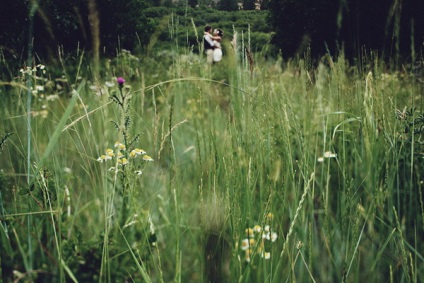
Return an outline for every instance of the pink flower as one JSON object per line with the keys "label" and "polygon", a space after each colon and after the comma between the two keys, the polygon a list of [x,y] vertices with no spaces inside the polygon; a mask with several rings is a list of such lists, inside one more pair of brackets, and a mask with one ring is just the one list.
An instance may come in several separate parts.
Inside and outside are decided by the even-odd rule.
{"label": "pink flower", "polygon": [[121,86],[125,83],[125,79],[121,77],[118,77],[117,79],[117,83]]}

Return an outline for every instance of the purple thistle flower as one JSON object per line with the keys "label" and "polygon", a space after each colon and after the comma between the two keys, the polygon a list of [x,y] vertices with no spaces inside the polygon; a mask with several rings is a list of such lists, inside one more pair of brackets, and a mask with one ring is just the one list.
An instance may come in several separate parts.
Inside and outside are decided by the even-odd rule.
{"label": "purple thistle flower", "polygon": [[118,77],[117,79],[117,83],[121,86],[125,83],[125,79],[121,77]]}

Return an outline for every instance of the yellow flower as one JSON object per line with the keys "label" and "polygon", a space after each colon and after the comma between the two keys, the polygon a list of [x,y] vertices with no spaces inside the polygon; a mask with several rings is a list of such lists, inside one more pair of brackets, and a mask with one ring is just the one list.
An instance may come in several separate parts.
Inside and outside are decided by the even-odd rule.
{"label": "yellow flower", "polygon": [[120,150],[125,150],[126,149],[124,144],[123,144],[118,141],[116,143],[115,141],[114,147],[118,148]]}
{"label": "yellow flower", "polygon": [[135,150],[132,150],[129,155],[132,159],[133,158],[137,156],[137,154],[133,151]]}
{"label": "yellow flower", "polygon": [[115,155],[112,149],[106,149],[105,154],[106,152],[105,156],[106,154],[106,159],[108,159],[108,160],[115,156]]}
{"label": "yellow flower", "polygon": [[102,162],[106,160],[107,160],[107,159],[106,155],[101,155],[97,160],[98,162]]}
{"label": "yellow flower", "polygon": [[[130,157],[134,157],[133,158],[139,155],[143,155],[147,153],[143,150],[138,148],[133,149],[130,153]],[[152,159],[151,161],[153,161]]]}
{"label": "yellow flower", "polygon": [[144,149],[135,148],[133,151],[138,155],[144,154],[142,155],[146,154],[146,151],[142,150]]}
{"label": "yellow flower", "polygon": [[143,158],[143,160],[148,161],[154,161],[150,156],[146,155],[144,155]]}
{"label": "yellow flower", "polygon": [[274,217],[273,213],[269,212],[267,215],[267,219],[270,220],[272,220]]}
{"label": "yellow flower", "polygon": [[247,228],[245,231],[248,236],[254,236],[254,230],[251,228]]}
{"label": "yellow flower", "polygon": [[250,262],[251,258],[251,256],[253,253],[252,249],[247,249],[245,252],[245,258],[246,262]]}
{"label": "yellow flower", "polygon": [[118,159],[118,163],[121,165],[125,165],[129,163],[128,162],[127,158],[123,157],[125,158]]}
{"label": "yellow flower", "polygon": [[241,244],[241,248],[242,250],[246,250],[249,249],[249,239],[243,239]]}
{"label": "yellow flower", "polygon": [[255,225],[253,228],[254,231],[258,233],[260,233],[262,231],[262,227],[258,225]]}

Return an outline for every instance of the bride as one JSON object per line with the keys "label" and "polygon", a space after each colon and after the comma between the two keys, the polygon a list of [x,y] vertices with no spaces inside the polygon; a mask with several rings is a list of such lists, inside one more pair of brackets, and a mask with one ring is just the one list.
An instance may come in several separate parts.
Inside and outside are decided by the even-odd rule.
{"label": "bride", "polygon": [[221,46],[221,42],[223,34],[223,31],[220,29],[215,29],[213,32],[214,37],[215,39],[213,42],[214,49],[213,50],[213,60],[214,62],[218,62],[222,60],[222,55],[223,55]]}

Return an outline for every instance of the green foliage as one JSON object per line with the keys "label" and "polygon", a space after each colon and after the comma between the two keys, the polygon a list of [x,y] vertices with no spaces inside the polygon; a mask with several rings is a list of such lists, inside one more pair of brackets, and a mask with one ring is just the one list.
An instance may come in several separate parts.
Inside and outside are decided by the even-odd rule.
{"label": "green foliage", "polygon": [[[86,53],[76,53],[62,59],[60,69],[52,64],[29,66],[21,70],[8,67],[13,79],[0,81],[0,106],[3,133],[12,133],[0,155],[0,242],[2,281],[55,282],[205,282],[215,280],[234,282],[385,282],[418,281],[424,274],[422,231],[424,227],[423,175],[424,169],[422,141],[423,113],[422,85],[414,69],[405,68],[394,73],[395,66],[387,65],[374,54],[367,54],[360,64],[352,65],[342,54],[338,57],[324,56],[314,63],[310,48],[296,59],[271,58],[261,44],[269,39],[267,31],[261,30],[265,13],[252,11],[225,12],[208,9],[176,8],[170,16],[161,7],[151,7],[145,12],[156,15],[151,21],[161,28],[146,55],[121,48],[115,56],[102,58],[100,77],[89,72],[93,66]],[[205,18],[214,26],[224,27],[224,60],[209,66],[195,48],[204,28],[195,19]],[[31,79],[33,87],[30,113],[24,111],[27,78]],[[27,114],[31,115],[31,149],[26,148]],[[31,154],[31,167],[26,169],[26,157]],[[220,22],[210,22],[217,14]]]}

